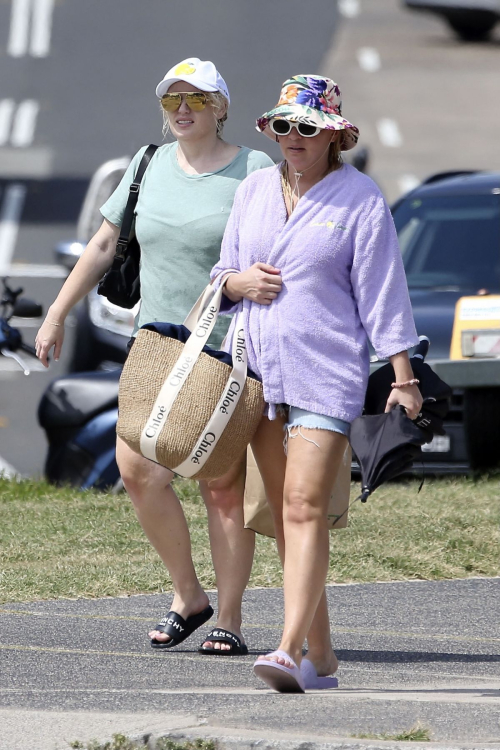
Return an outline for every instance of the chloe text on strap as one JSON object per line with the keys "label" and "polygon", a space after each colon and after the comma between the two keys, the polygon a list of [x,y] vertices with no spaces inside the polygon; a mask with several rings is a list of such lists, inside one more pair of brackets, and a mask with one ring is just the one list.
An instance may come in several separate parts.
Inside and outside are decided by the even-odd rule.
{"label": "chloe text on strap", "polygon": [[[230,274],[239,272],[230,268],[224,275],[217,292],[214,287],[214,281],[206,288],[189,313],[184,324],[192,333],[185,344],[181,355],[167,377],[159,393],[140,439],[140,449],[143,456],[157,462],[156,447],[159,435],[175,401],[207,342],[218,318],[224,286]],[[233,367],[223,392],[212,415],[188,457],[176,467],[169,467],[173,472],[187,478],[199,472],[209,458],[216,446],[238,403],[244,389],[247,373],[247,353],[242,313],[237,314],[232,344],[232,355]]]}

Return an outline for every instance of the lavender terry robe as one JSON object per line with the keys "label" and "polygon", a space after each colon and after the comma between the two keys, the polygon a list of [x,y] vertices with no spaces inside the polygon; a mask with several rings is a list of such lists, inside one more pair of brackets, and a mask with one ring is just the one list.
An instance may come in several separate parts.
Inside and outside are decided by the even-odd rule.
{"label": "lavender terry robe", "polygon": [[[373,181],[349,164],[328,175],[303,195],[288,221],[282,191],[278,166],[262,169],[248,176],[237,189],[233,207],[224,235],[220,260],[211,273],[212,278],[225,269],[246,270],[259,260],[280,269],[283,281],[282,291],[268,307],[245,299],[235,307],[225,296],[225,311],[243,310],[250,368],[261,376],[270,418],[275,416],[275,405],[283,403],[350,422],[362,413],[369,370],[368,336],[379,358],[385,358],[412,347],[418,343],[397,236],[391,214],[383,197]],[[234,319],[228,335],[228,352],[234,328]]]}

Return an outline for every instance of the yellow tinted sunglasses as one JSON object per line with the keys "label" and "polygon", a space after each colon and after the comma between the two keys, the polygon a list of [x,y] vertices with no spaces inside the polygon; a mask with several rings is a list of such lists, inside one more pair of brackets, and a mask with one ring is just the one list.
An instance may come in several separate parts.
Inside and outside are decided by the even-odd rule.
{"label": "yellow tinted sunglasses", "polygon": [[173,93],[167,93],[161,97],[161,105],[164,110],[168,112],[174,112],[180,108],[182,101],[182,97],[184,97],[186,103],[191,110],[196,111],[201,111],[207,106],[207,95],[201,92],[177,92]]}

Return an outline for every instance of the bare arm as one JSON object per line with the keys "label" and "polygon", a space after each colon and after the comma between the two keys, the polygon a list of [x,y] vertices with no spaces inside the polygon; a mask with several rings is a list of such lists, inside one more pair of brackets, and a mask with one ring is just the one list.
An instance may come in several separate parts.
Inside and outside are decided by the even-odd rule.
{"label": "bare arm", "polygon": [[105,219],[99,229],[90,241],[60,291],[56,299],[49,309],[44,322],[38,331],[35,341],[35,347],[38,357],[44,366],[48,367],[48,354],[54,346],[54,359],[59,359],[64,337],[64,322],[71,309],[92,290],[112,264],[117,240],[119,235],[119,228]]}

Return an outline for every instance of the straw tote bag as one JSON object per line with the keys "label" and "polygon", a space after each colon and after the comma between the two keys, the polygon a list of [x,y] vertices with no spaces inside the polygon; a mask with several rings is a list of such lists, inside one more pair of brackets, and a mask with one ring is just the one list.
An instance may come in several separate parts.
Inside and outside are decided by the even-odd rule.
{"label": "straw tote bag", "polygon": [[119,384],[119,415],[116,432],[134,451],[184,477],[198,479],[214,479],[224,475],[244,453],[258,426],[264,411],[262,384],[247,367],[247,354],[242,316],[238,313],[232,347],[232,355],[205,346],[218,317],[226,275],[217,291],[212,284],[208,285],[182,325],[154,323],[141,328],[124,367]]}

